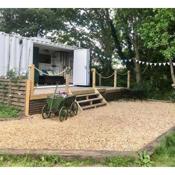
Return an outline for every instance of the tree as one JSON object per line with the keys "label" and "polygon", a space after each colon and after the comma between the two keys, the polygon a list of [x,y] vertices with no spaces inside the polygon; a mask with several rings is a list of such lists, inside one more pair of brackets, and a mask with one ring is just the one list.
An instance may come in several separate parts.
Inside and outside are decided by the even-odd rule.
{"label": "tree", "polygon": [[118,28],[120,37],[120,42],[122,43],[122,47],[124,50],[125,55],[128,59],[129,58],[133,59],[134,65],[134,69],[136,76],[136,81],[137,83],[141,83],[141,69],[140,64],[137,63],[136,60],[139,60],[144,58],[145,53],[143,53],[144,48],[143,46],[143,42],[140,37],[140,34],[138,30],[144,21],[146,17],[152,14],[152,9],[115,9],[115,17],[114,21],[115,21],[116,28]]}
{"label": "tree", "polygon": [[157,52],[160,52],[164,58],[164,60],[169,60],[170,64],[171,77],[172,79],[173,84],[175,84],[175,78],[174,71],[172,63],[173,57],[174,59],[175,47],[175,10],[173,9],[155,9],[154,11],[154,15],[150,16],[148,16],[146,20],[140,29],[141,36],[147,48],[152,48],[157,50]]}
{"label": "tree", "polygon": [[3,31],[10,33],[13,32],[18,33],[24,36],[37,36],[38,34],[43,35],[45,35],[49,30],[53,30],[54,29],[53,20],[55,23],[56,21],[57,25],[62,23],[61,22],[57,20],[55,21],[55,15],[53,10],[51,9],[0,9],[1,17],[0,30]]}

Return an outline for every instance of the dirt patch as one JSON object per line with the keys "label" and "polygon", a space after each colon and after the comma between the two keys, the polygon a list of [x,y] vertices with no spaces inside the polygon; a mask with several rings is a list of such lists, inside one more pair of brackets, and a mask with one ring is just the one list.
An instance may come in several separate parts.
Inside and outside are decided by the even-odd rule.
{"label": "dirt patch", "polygon": [[175,105],[172,103],[140,101],[119,101],[115,102],[111,102],[108,106],[90,110],[84,111],[77,116],[61,123],[57,118],[53,119],[42,119],[41,115],[35,115],[31,117],[27,117],[20,120],[8,121],[0,122],[0,149],[46,149],[69,150],[103,150],[126,151],[137,151],[142,148],[175,125]]}

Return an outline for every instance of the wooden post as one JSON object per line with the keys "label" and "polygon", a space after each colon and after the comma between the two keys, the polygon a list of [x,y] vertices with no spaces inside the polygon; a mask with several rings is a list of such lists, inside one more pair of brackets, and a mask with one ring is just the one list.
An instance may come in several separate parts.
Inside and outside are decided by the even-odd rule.
{"label": "wooden post", "polygon": [[29,65],[29,75],[28,79],[30,80],[31,86],[30,91],[31,89],[31,95],[33,95],[34,89],[34,72],[35,72],[34,68],[34,64],[30,64],[32,65]]}
{"label": "wooden post", "polygon": [[66,73],[66,83],[65,90],[68,95],[70,94],[69,84],[70,80],[70,74],[68,73]]}
{"label": "wooden post", "polygon": [[130,88],[130,71],[128,71],[127,76],[127,88]]}
{"label": "wooden post", "polygon": [[30,90],[31,84],[31,80],[27,80],[26,83],[26,89],[25,102],[25,115],[28,116],[29,114],[29,108],[30,98],[31,88]]}
{"label": "wooden post", "polygon": [[114,88],[118,87],[117,86],[117,70],[115,68],[114,73]]}
{"label": "wooden post", "polygon": [[96,69],[94,68],[90,69],[92,70],[92,87],[95,88],[96,86]]}
{"label": "wooden post", "polygon": [[101,78],[102,80],[101,74],[99,74],[99,86],[101,86]]}

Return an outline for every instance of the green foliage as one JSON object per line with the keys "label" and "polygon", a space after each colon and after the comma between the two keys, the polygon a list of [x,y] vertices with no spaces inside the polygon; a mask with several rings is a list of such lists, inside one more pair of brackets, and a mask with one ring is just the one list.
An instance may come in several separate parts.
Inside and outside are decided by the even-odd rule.
{"label": "green foliage", "polygon": [[21,79],[27,79],[27,73],[24,75],[20,75],[20,77],[14,69],[12,69],[8,71],[7,74],[7,78],[12,82],[16,83]]}
{"label": "green foliage", "polygon": [[[13,8],[15,9],[0,9],[1,15],[4,17],[1,17],[1,21],[0,30],[3,31],[10,33],[13,32],[18,33],[24,36],[37,36],[37,34],[44,35],[48,30],[52,28],[53,30],[53,24],[59,25],[60,23],[60,21],[56,20],[54,20],[56,13],[55,15],[54,10],[50,9],[17,9]],[[54,21],[56,23],[53,23],[53,19]]]}
{"label": "green foliage", "polygon": [[0,118],[15,118],[19,116],[21,110],[15,107],[11,106],[1,103],[0,104]]}
{"label": "green foliage", "polygon": [[153,154],[151,157],[154,166],[175,166],[175,132],[173,131],[161,140],[160,145],[158,145]]}
{"label": "green foliage", "polygon": [[142,151],[144,152],[140,152],[138,155],[139,157],[137,161],[137,162],[139,166],[147,166],[145,167],[151,166],[152,163],[150,155],[146,152],[148,151]]}
{"label": "green foliage", "polygon": [[7,74],[7,78],[11,80],[9,81],[17,82],[19,78],[15,70],[12,69],[8,71]]}
{"label": "green foliage", "polygon": [[174,57],[175,48],[175,44],[174,31],[175,33],[174,27],[175,17],[175,13],[174,9],[156,9],[152,12],[154,12],[154,15],[150,16],[147,16],[145,23],[142,24],[142,26],[139,31],[140,32],[145,44],[148,48],[154,48],[159,49],[162,54],[164,55],[165,59],[170,59],[173,57]]}

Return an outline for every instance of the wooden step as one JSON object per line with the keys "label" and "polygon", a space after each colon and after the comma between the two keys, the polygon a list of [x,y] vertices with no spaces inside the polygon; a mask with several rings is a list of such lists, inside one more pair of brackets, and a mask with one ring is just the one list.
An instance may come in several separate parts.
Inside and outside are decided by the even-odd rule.
{"label": "wooden step", "polygon": [[92,93],[90,94],[83,94],[75,96],[78,98],[81,97],[91,96],[100,95],[97,93]]}
{"label": "wooden step", "polygon": [[77,96],[82,95],[93,93],[95,93],[94,89],[90,88],[89,89],[81,90],[76,90],[72,91],[72,94]]}
{"label": "wooden step", "polygon": [[95,104],[84,106],[82,106],[82,109],[85,110],[87,109],[94,108],[106,105],[106,102],[103,102]]}
{"label": "wooden step", "polygon": [[79,104],[82,103],[94,101],[101,100],[104,98],[98,97],[96,98],[89,99],[85,100],[82,100],[78,101],[77,99],[77,101]]}

